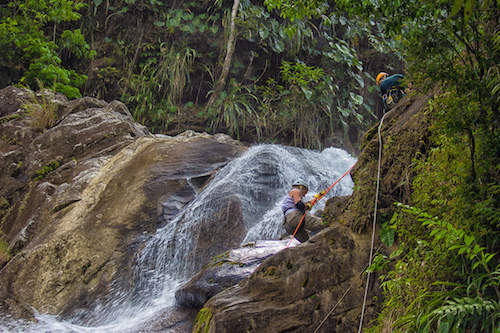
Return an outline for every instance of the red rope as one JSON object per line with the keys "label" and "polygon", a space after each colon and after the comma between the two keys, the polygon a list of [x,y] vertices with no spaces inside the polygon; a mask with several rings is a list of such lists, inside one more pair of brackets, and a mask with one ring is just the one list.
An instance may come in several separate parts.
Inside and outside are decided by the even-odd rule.
{"label": "red rope", "polygon": [[[356,164],[354,164],[338,179],[317,198],[313,199],[311,203],[311,208],[329,192],[336,184],[348,174],[349,174],[351,170],[354,166]],[[292,237],[288,243],[286,247],[287,248],[288,248],[290,244],[298,230],[306,215],[306,213],[305,212],[295,230]]]}

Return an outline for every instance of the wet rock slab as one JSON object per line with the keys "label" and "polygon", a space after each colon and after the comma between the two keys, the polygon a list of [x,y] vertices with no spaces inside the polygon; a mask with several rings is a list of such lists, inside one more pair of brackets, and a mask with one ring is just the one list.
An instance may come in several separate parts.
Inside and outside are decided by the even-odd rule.
{"label": "wet rock slab", "polygon": [[[178,290],[175,295],[177,304],[181,306],[193,308],[201,308],[208,299],[227,288],[235,285],[252,274],[263,261],[287,247],[289,239],[283,240],[260,240],[250,243],[244,244],[242,248],[234,249],[215,257],[199,272]],[[290,247],[296,246],[299,242],[294,240],[290,243]]]}

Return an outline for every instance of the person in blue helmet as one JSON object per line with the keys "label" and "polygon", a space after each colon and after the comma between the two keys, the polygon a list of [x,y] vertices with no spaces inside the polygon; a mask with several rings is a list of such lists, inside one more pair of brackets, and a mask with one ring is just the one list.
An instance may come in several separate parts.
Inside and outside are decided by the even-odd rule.
{"label": "person in blue helmet", "polygon": [[282,203],[283,219],[283,224],[287,233],[292,236],[301,220],[303,220],[294,237],[302,243],[309,240],[309,234],[307,230],[312,231],[318,231],[326,227],[322,222],[321,218],[305,213],[312,208],[309,202],[304,203],[302,200],[308,191],[308,186],[304,181],[299,179],[293,183],[292,188]]}

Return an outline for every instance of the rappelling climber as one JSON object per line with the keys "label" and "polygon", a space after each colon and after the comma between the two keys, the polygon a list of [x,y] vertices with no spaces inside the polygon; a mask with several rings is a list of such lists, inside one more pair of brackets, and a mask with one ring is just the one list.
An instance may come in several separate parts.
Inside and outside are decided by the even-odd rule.
{"label": "rappelling climber", "polygon": [[288,234],[293,235],[297,227],[302,219],[302,222],[294,237],[302,243],[309,239],[309,234],[307,230],[312,231],[318,231],[326,227],[327,225],[322,224],[322,219],[305,212],[312,208],[311,202],[304,203],[302,200],[308,191],[308,185],[302,180],[298,180],[293,183],[292,188],[285,199],[282,204],[282,210],[284,215],[283,222],[285,229]]}
{"label": "rappelling climber", "polygon": [[394,74],[389,76],[389,74],[384,72],[380,72],[376,78],[376,83],[380,90],[384,107],[384,112],[388,111],[397,104],[400,99],[406,94],[405,88],[403,86],[403,82],[404,76],[401,74]]}

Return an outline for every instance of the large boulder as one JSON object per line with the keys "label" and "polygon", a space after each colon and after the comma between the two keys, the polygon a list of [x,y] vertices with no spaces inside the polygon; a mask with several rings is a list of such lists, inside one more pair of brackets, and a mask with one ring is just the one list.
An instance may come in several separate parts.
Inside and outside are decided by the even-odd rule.
{"label": "large boulder", "polygon": [[[69,102],[58,95],[48,95],[40,105],[57,104],[57,121],[47,128],[34,128],[32,116],[22,110],[25,103],[36,103],[38,97],[32,92],[10,87],[0,91],[0,101],[7,101],[4,108],[0,105],[2,142],[0,143],[1,167],[6,171],[0,177],[0,194],[8,203],[9,207],[3,211],[0,225],[13,257],[0,271],[0,307],[16,316],[29,316],[27,309],[34,308],[43,313],[64,314],[93,302],[100,295],[106,295],[117,278],[125,283],[134,255],[141,245],[137,240],[139,235],[152,232],[169,219],[168,210],[183,208],[207,182],[215,171],[246,149],[226,136],[214,136],[189,132],[175,137],[153,136],[142,126],[134,122],[126,107],[118,101],[109,103],[90,98],[85,98]],[[165,202],[170,202],[175,208],[165,210]]]}

